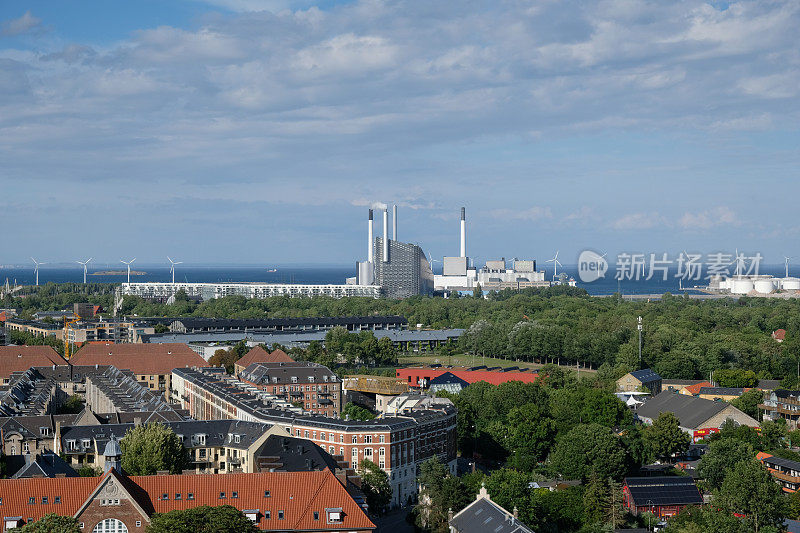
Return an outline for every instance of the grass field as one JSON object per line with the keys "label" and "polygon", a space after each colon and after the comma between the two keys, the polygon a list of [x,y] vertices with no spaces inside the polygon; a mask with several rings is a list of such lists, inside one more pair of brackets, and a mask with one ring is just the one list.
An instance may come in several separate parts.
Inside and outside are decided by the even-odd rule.
{"label": "grass field", "polygon": [[[423,365],[437,364],[459,366],[466,366],[485,365],[489,367],[501,367],[505,368],[515,366],[522,368],[538,369],[542,367],[542,364],[533,363],[488,357],[484,357],[465,355],[456,355],[447,357],[432,355],[415,356],[399,356],[399,363],[404,366]],[[580,372],[596,372],[596,370],[580,368]],[[562,367],[576,370],[575,366],[571,366],[561,365]]]}

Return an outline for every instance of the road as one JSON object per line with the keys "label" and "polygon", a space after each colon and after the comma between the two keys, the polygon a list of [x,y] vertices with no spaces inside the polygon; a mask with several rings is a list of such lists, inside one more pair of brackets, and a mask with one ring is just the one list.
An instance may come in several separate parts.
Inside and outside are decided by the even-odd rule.
{"label": "road", "polygon": [[379,519],[374,520],[377,526],[377,533],[414,533],[414,528],[406,522],[405,518],[409,511],[409,508],[403,508],[393,511]]}

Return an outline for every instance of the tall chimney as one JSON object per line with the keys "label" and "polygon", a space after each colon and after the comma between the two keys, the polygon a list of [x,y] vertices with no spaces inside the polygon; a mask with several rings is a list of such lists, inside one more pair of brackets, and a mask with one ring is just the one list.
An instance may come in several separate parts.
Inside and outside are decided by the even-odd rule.
{"label": "tall chimney", "polygon": [[397,241],[397,227],[398,219],[397,221],[398,213],[398,209],[397,204],[393,205],[393,240]]}
{"label": "tall chimney", "polygon": [[384,208],[383,213],[383,255],[382,262],[388,262],[388,208]]}
{"label": "tall chimney", "polygon": [[465,207],[461,208],[460,233],[460,257],[466,257],[466,237],[465,214]]}
{"label": "tall chimney", "polygon": [[368,228],[368,249],[367,262],[373,262],[373,253],[374,239],[373,232],[374,228],[373,217],[373,209],[369,209]]}

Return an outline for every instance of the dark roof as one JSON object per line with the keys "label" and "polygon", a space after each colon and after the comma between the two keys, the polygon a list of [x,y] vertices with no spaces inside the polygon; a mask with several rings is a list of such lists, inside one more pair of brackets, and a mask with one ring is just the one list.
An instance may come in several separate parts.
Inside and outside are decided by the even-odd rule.
{"label": "dark roof", "polygon": [[11,455],[6,457],[7,474],[14,479],[38,477],[56,477],[57,474],[62,474],[67,477],[78,477],[77,472],[65,461],[59,456],[50,451],[35,455]]}
{"label": "dark roof", "polygon": [[331,455],[318,445],[308,440],[285,435],[270,435],[254,454],[256,464],[270,471],[286,471],[290,472],[328,469],[335,473],[338,467],[338,463]]}
{"label": "dark roof", "polygon": [[739,396],[743,394],[744,390],[743,388],[725,387],[701,387],[698,394],[719,395],[735,395]]}
{"label": "dark roof", "polygon": [[250,319],[227,319],[195,317],[174,319],[175,322],[179,322],[187,329],[205,328],[226,329],[234,328],[263,329],[271,329],[278,327],[349,325],[386,324],[407,324],[407,318],[400,316],[347,316],[343,317],[313,317]]}
{"label": "dark roof", "polygon": [[455,384],[459,384],[463,387],[467,387],[470,383],[456,376],[450,372],[446,372],[430,380],[429,385],[438,385]]}
{"label": "dark roof", "polygon": [[634,504],[638,506],[688,505],[703,504],[703,498],[696,486],[693,478],[686,476],[679,476],[665,477],[640,477],[626,478],[625,482]]}
{"label": "dark roof", "polygon": [[640,418],[657,419],[662,412],[671,412],[678,418],[681,426],[685,428],[692,429],[699,427],[703,423],[729,406],[727,402],[717,402],[687,395],[680,394],[674,391],[667,390],[646,401],[643,405],[638,408],[637,414]]}
{"label": "dark roof", "polygon": [[448,523],[460,533],[484,533],[488,532],[501,533],[533,533],[533,530],[526,526],[504,509],[487,498],[479,498],[456,515]]}
{"label": "dark roof", "polygon": [[631,375],[642,383],[649,383],[663,379],[657,373],[650,369],[644,369],[631,372]]}
{"label": "dark roof", "polygon": [[797,471],[800,471],[800,462],[794,461],[787,459],[775,456],[769,456],[771,457],[766,457],[762,460],[765,464],[778,466]]}
{"label": "dark roof", "polygon": [[757,384],[757,388],[764,390],[772,390],[776,389],[780,387],[780,380],[764,379],[760,379]]}
{"label": "dark roof", "polygon": [[800,391],[796,390],[776,389],[771,392],[779,398],[790,398],[788,397],[800,398]]}
{"label": "dark roof", "polygon": [[240,379],[250,382],[257,385],[277,384],[281,385],[293,383],[307,383],[311,382],[309,378],[313,378],[313,383],[337,383],[341,381],[331,370],[324,366],[313,362],[300,361],[292,362],[253,363],[246,367],[240,374]]}

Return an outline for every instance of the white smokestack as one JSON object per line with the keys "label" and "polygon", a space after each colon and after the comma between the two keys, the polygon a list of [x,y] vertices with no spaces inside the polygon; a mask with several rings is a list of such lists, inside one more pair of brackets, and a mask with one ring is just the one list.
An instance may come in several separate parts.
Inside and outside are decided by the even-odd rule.
{"label": "white smokestack", "polygon": [[466,238],[465,215],[465,207],[461,208],[460,233],[460,257],[466,257]]}
{"label": "white smokestack", "polygon": [[384,209],[383,212],[383,259],[382,257],[383,262],[388,262],[388,209]]}
{"label": "white smokestack", "polygon": [[367,262],[373,262],[373,254],[374,238],[373,234],[374,232],[373,213],[373,209],[369,209],[368,228],[368,249]]}
{"label": "white smokestack", "polygon": [[397,234],[398,214],[398,208],[396,204],[393,207],[393,240],[397,241]]}

